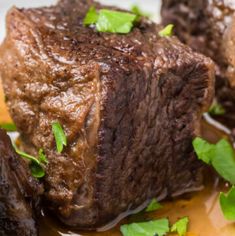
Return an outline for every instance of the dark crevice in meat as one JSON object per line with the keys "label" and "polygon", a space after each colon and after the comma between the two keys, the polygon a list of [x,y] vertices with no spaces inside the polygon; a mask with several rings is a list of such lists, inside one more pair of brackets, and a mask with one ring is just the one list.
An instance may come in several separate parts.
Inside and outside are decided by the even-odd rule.
{"label": "dark crevice in meat", "polygon": [[[191,142],[194,137],[200,134],[200,121],[202,113],[208,109],[214,94],[214,66],[211,60],[194,52],[188,47],[180,43],[176,37],[161,38],[158,34],[161,27],[143,19],[128,35],[122,35],[96,32],[95,28],[83,26],[83,19],[91,4],[95,4],[98,8],[105,7],[96,3],[77,0],[62,0],[58,5],[47,8],[27,9],[12,8],[7,17],[7,36],[0,50],[0,74],[2,78],[10,112],[21,134],[23,147],[28,152],[33,154],[43,147],[49,161],[46,177],[44,178],[46,205],[65,224],[73,227],[92,229],[102,226],[115,218],[123,212],[134,209],[153,197],[171,197],[189,191],[198,189],[202,185],[200,166],[194,154]],[[57,153],[51,126],[54,121],[61,122],[69,143],[61,155]]]}
{"label": "dark crevice in meat", "polygon": [[39,196],[42,192],[42,186],[34,179],[30,175],[29,170],[27,165],[15,152],[12,146],[10,139],[4,131],[0,129],[0,236],[37,236],[38,234],[34,211],[38,208],[39,200]]}

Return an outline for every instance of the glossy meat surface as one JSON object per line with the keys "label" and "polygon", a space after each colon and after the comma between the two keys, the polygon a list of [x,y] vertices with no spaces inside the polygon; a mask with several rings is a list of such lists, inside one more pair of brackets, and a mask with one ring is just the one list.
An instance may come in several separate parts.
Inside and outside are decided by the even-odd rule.
{"label": "glossy meat surface", "polygon": [[[200,122],[201,114],[208,109],[214,93],[214,69],[211,60],[196,53],[179,42],[176,37],[162,38],[158,36],[159,26],[145,20],[140,21],[128,35],[121,35],[96,32],[95,27],[83,27],[83,19],[91,4],[95,4],[98,8],[104,7],[90,1],[80,0],[63,0],[56,6],[34,9],[12,9],[7,15],[7,36],[0,50],[0,74],[3,80],[8,106],[13,119],[20,131],[24,147],[29,153],[36,154],[39,148],[43,148],[49,160],[46,176],[44,180],[48,205],[59,219],[68,226],[90,229],[104,225],[125,211],[132,210],[154,197],[162,198],[177,195],[187,191],[198,189],[201,185],[200,165],[195,158],[191,143],[194,136],[200,134]],[[61,155],[57,153],[51,126],[54,121],[60,121],[68,139],[68,145]]]}
{"label": "glossy meat surface", "polygon": [[0,129],[0,236],[34,236],[38,235],[36,224],[34,218],[35,215],[33,211],[34,211],[37,201],[38,195],[41,190],[41,187],[38,182],[31,177],[27,168],[27,164],[23,162],[19,156],[15,152],[12,146],[10,139],[4,131]]}

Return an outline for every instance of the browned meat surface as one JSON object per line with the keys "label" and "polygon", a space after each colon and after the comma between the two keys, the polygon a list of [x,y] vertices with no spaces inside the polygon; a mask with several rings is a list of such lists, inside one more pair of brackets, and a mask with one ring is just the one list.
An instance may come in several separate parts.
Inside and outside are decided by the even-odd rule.
{"label": "browned meat surface", "polygon": [[[233,17],[232,16],[231,22],[226,29],[223,36],[222,47],[223,52],[228,64],[227,73],[228,78],[230,83],[233,88],[235,87],[235,16],[233,13]],[[232,12],[235,13],[235,2],[234,4],[234,11]]]}
{"label": "browned meat surface", "polygon": [[[194,52],[188,47],[183,45],[174,37],[162,38],[158,36],[159,26],[143,20],[128,35],[121,35],[97,32],[93,27],[83,27],[83,19],[90,5],[84,0],[63,0],[57,6],[34,9],[12,9],[7,15],[7,36],[0,50],[0,73],[3,80],[8,105],[11,114],[21,134],[25,150],[33,154],[37,152],[39,148],[43,148],[49,160],[46,176],[44,180],[48,205],[59,219],[67,225],[82,228],[95,228],[103,225],[112,220],[124,211],[132,210],[155,196],[161,198],[173,196],[196,189],[201,186],[200,166],[195,157],[191,143],[193,137],[199,134],[201,114],[209,108],[213,96],[214,84],[213,63],[207,58]],[[51,126],[54,121],[60,121],[68,140],[68,145],[61,154],[57,153]]]}
{"label": "browned meat surface", "polygon": [[226,110],[227,111],[225,117],[227,123],[234,127],[235,117],[235,64],[234,57],[235,53],[234,42],[230,41],[235,39],[235,22],[233,17],[235,12],[235,1],[231,0],[163,0],[162,12],[163,24],[173,23],[175,26],[175,33],[183,42],[187,44],[195,50],[204,54],[212,58],[217,63],[216,96],[221,104],[222,103]]}
{"label": "browned meat surface", "polygon": [[42,189],[38,182],[31,177],[28,171],[27,166],[15,152],[12,146],[10,139],[4,131],[0,129],[0,236],[34,236],[38,235],[36,224],[34,219],[34,215],[33,210],[35,209],[38,202],[38,195]]}

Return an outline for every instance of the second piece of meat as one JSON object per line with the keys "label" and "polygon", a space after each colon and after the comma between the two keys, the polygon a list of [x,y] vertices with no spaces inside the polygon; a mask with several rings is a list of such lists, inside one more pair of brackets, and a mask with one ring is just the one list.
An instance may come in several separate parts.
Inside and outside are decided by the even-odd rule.
{"label": "second piece of meat", "polygon": [[226,113],[222,119],[225,118],[226,124],[233,128],[234,128],[235,118],[235,52],[235,20],[234,16],[235,12],[235,5],[234,1],[226,0],[163,0],[162,11],[162,20],[163,24],[173,23],[175,27],[174,33],[185,43],[192,47],[195,51],[200,52],[212,58],[217,63],[216,72],[216,99],[224,106]]}
{"label": "second piece of meat", "polygon": [[11,143],[10,139],[4,131],[0,129],[0,236],[37,236],[38,232],[37,225],[35,219],[35,211],[39,198],[39,196],[42,192],[42,186],[30,175],[28,166],[15,152]]}

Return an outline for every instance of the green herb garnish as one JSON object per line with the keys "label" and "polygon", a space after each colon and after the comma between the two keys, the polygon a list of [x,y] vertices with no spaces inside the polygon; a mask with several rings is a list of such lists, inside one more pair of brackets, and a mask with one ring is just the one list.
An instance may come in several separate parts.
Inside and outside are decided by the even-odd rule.
{"label": "green herb garnish", "polygon": [[187,231],[189,221],[188,217],[184,217],[180,219],[176,222],[176,223],[172,225],[171,230],[171,232],[178,232],[176,233],[180,236],[185,236]]}
{"label": "green herb garnish", "polygon": [[223,106],[217,102],[215,101],[212,105],[209,110],[209,114],[214,115],[224,115],[226,111],[225,110]]}
{"label": "green herb garnish", "polygon": [[227,194],[221,193],[220,194],[220,206],[222,211],[224,215],[227,220],[235,220],[235,187],[233,186]]}
{"label": "green herb garnish", "polygon": [[96,22],[96,27],[99,32],[121,33],[125,34],[130,32],[133,27],[133,24],[136,18],[136,15],[128,13],[116,11],[109,10],[103,9],[99,11],[99,17],[97,23]]}
{"label": "green herb garnish", "polygon": [[44,168],[40,165],[34,162],[31,162],[30,167],[31,172],[32,176],[39,179],[44,177],[45,176],[45,172]]}
{"label": "green herb garnish", "polygon": [[35,157],[24,152],[20,150],[15,146],[14,146],[16,153],[25,159],[29,160],[29,161],[37,163],[39,165],[40,165],[40,161]]}
{"label": "green herb garnish", "polygon": [[88,11],[84,19],[83,23],[86,27],[88,25],[95,24],[97,21],[99,16],[94,6],[92,6]]}
{"label": "green herb garnish", "polygon": [[148,222],[134,223],[126,225],[122,225],[121,227],[121,231],[123,235],[124,236],[156,236],[154,235],[162,236],[166,235],[169,231],[169,223],[168,219],[164,218],[163,219],[150,221]]}
{"label": "green herb garnish", "polygon": [[131,12],[132,12],[138,16],[142,16],[149,17],[152,15],[149,13],[143,12],[139,7],[138,5],[133,5],[131,8]]}
{"label": "green herb garnish", "polygon": [[63,151],[63,147],[66,146],[67,146],[67,139],[66,137],[63,129],[59,122],[54,122],[52,125],[52,129],[55,139],[58,153],[61,153]]}
{"label": "green herb garnish", "polygon": [[[45,154],[43,154],[43,150],[41,148],[39,151],[39,157],[37,158],[24,152],[20,150],[14,145],[13,145],[15,149],[16,153],[25,159],[31,162],[30,165],[31,173],[33,177],[37,178],[41,178],[45,176],[45,171],[42,163],[44,162],[47,163],[47,160]],[[44,155],[43,160],[43,161],[39,159],[42,158],[42,155]]]}
{"label": "green herb garnish", "polygon": [[155,211],[161,208],[162,208],[162,206],[156,199],[155,197],[153,200],[152,198],[152,200],[147,207],[145,211],[148,212]]}
{"label": "green herb garnish", "polygon": [[[193,143],[194,149],[197,154],[198,158],[205,162],[205,163],[210,164],[213,166],[220,176],[234,185],[235,183],[235,154],[233,148],[228,141],[224,139],[220,140],[217,144],[211,144],[201,138],[194,138]],[[223,213],[226,219],[231,220],[235,220],[235,187],[233,186],[230,190],[227,195],[223,193],[220,193],[220,206]]]}
{"label": "green herb garnish", "polygon": [[201,138],[198,137],[193,140],[193,146],[198,158],[208,164],[212,165],[219,175],[232,184],[235,184],[235,156],[234,151],[231,145],[228,141],[224,139],[220,140],[217,144],[211,144]]}
{"label": "green herb garnish", "polygon": [[40,163],[43,163],[48,164],[48,161],[46,155],[44,153],[43,149],[40,149],[38,153],[38,161],[39,159]]}
{"label": "green herb garnish", "polygon": [[130,32],[136,19],[137,19],[137,15],[125,12],[110,10],[106,9],[102,9],[97,13],[96,9],[92,6],[87,13],[87,14],[84,19],[84,25],[88,25],[95,24],[96,26],[97,31],[102,32],[117,33],[126,34]]}
{"label": "green herb garnish", "polygon": [[170,24],[168,25],[160,31],[159,32],[159,36],[163,37],[172,36],[173,32],[174,25],[172,24]]}
{"label": "green herb garnish", "polygon": [[0,124],[0,128],[4,129],[8,132],[15,132],[17,129],[15,124],[13,123],[3,123],[5,124]]}

